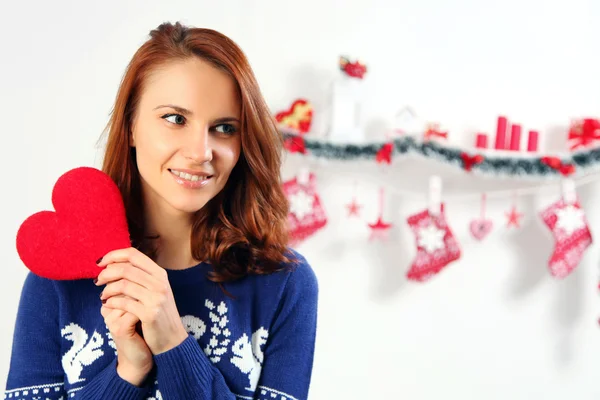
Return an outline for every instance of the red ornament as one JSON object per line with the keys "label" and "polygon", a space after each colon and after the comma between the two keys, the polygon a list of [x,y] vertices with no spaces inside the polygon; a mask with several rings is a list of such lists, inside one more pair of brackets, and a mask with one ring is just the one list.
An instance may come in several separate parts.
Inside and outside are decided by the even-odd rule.
{"label": "red ornament", "polygon": [[295,153],[297,152],[302,154],[306,154],[305,141],[303,137],[299,136],[294,136],[296,137],[290,137],[285,140],[284,145],[285,149],[291,153]]}
{"label": "red ornament", "polygon": [[461,157],[463,161],[464,169],[467,171],[471,171],[471,170],[473,166],[474,165],[478,164],[484,161],[484,157],[482,155],[478,154],[474,156],[470,156],[470,155],[464,152],[461,152]]}
{"label": "red ornament", "polygon": [[573,121],[568,133],[568,139],[571,143],[569,149],[573,150],[579,147],[586,147],[596,141],[600,140],[600,120],[596,119],[586,118],[587,119]]}
{"label": "red ornament", "polygon": [[564,176],[568,176],[573,174],[577,168],[572,164],[564,163],[557,157],[546,156],[541,158],[541,162],[547,165],[553,169],[558,171]]}
{"label": "red ornament", "polygon": [[362,208],[362,205],[358,204],[355,197],[354,196],[352,202],[347,205],[346,206],[348,210],[348,217],[355,216],[359,216],[360,209]]}
{"label": "red ornament", "polygon": [[449,133],[440,131],[439,126],[439,124],[429,124],[424,134],[424,138],[425,140],[429,140],[436,137],[447,139],[448,134]]}
{"label": "red ornament", "polygon": [[379,194],[379,214],[378,218],[376,222],[368,225],[371,230],[371,234],[369,240],[378,239],[387,239],[388,230],[392,227],[392,223],[387,223],[383,221],[383,217],[384,199],[385,193],[382,187]]}
{"label": "red ornament", "polygon": [[493,225],[492,221],[488,219],[474,219],[470,224],[469,228],[473,237],[478,240],[482,240],[491,232]]}
{"label": "red ornament", "polygon": [[387,234],[388,230],[392,227],[392,224],[384,222],[381,216],[379,216],[375,224],[368,224],[368,225],[372,232],[371,233],[369,240],[378,239],[387,239]]}
{"label": "red ornament", "polygon": [[391,159],[393,148],[393,144],[391,143],[387,143],[382,146],[382,148],[377,152],[376,157],[376,161],[378,164],[385,163],[389,164],[391,163]]}
{"label": "red ornament", "polygon": [[523,216],[523,214],[518,212],[516,207],[517,206],[513,205],[510,212],[507,212],[506,215],[508,219],[507,223],[507,227],[511,227],[512,226],[516,227],[520,227],[520,220]]}
{"label": "red ornament", "polygon": [[279,112],[275,116],[276,121],[282,126],[300,134],[307,134],[310,130],[312,120],[313,108],[311,104],[306,100],[300,99],[293,102],[293,103],[288,110]]}
{"label": "red ornament", "polygon": [[479,218],[472,220],[469,226],[472,235],[475,239],[479,240],[483,240],[491,231],[493,226],[493,222],[485,217],[485,212],[486,194],[483,192],[481,202],[481,214]]}
{"label": "red ornament", "polygon": [[363,64],[358,61],[351,62],[348,58],[344,57],[340,57],[339,64],[341,70],[348,76],[354,78],[363,79],[364,75],[367,71],[367,67]]}

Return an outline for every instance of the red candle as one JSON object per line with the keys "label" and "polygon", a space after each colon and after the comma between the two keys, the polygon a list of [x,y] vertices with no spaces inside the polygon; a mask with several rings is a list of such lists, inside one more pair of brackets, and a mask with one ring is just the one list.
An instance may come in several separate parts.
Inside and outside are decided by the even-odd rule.
{"label": "red candle", "polygon": [[510,150],[517,151],[520,149],[521,131],[521,126],[517,124],[513,124],[511,128],[510,146]]}
{"label": "red candle", "polygon": [[506,138],[507,120],[505,117],[499,116],[501,117],[498,117],[496,134],[495,143],[495,149],[502,150],[506,148]]}
{"label": "red candle", "polygon": [[478,133],[476,137],[476,148],[487,148],[488,146],[488,138],[487,134],[483,133]]}
{"label": "red candle", "polygon": [[528,145],[527,150],[531,152],[534,152],[538,150],[538,132],[536,131],[529,131],[528,141]]}

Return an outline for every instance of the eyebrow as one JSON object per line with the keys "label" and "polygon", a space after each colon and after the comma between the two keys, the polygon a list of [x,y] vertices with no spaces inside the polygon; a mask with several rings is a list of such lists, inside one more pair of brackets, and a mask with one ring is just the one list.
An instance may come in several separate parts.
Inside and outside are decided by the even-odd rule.
{"label": "eyebrow", "polygon": [[219,118],[213,121],[214,124],[220,124],[234,122],[240,123],[239,119],[234,117],[225,117],[223,118]]}
{"label": "eyebrow", "polygon": [[167,105],[160,105],[154,108],[154,110],[156,110],[162,108],[171,108],[184,115],[191,115],[194,113],[193,112],[185,108],[178,106],[170,104],[165,104]]}
{"label": "eyebrow", "polygon": [[[193,115],[193,112],[185,108],[171,104],[168,104],[164,105],[160,105],[154,108],[154,110],[156,110],[162,108],[171,108],[178,112],[179,113],[185,116]],[[219,118],[213,121],[213,123],[222,123],[235,122],[240,123],[239,119],[235,117],[222,117],[224,118]]]}

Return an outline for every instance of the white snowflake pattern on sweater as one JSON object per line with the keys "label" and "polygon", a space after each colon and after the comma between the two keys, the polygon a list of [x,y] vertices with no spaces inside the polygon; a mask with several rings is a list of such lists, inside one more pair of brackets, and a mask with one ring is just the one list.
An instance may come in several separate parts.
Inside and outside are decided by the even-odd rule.
{"label": "white snowflake pattern on sweater", "polygon": [[5,392],[4,399],[20,399],[43,400],[64,400],[64,383],[56,383],[52,384],[48,384],[26,387],[12,389]]}

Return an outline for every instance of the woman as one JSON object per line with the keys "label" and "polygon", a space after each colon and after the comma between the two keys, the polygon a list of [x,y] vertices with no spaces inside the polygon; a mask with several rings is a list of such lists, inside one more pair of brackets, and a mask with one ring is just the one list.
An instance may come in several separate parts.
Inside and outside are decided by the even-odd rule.
{"label": "woman", "polygon": [[30,274],[26,277],[18,313],[6,397],[22,399],[306,399],[309,387],[315,342],[318,288],[315,274],[302,256],[286,247],[287,202],[280,186],[281,140],[247,60],[235,43],[215,31],[165,23],[151,32],[149,40],[136,52],[122,81],[107,129],[109,133],[103,169],[117,184],[124,198],[133,247],[110,252],[97,262],[102,271],[96,280],[52,281]]}

